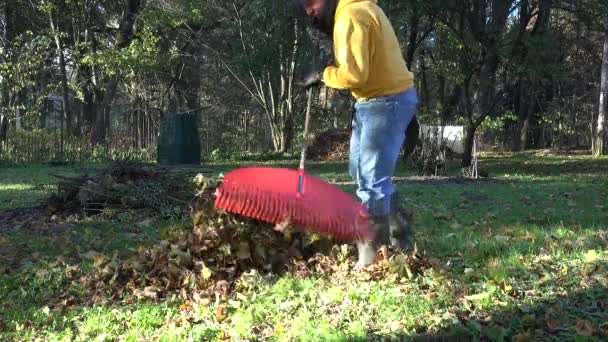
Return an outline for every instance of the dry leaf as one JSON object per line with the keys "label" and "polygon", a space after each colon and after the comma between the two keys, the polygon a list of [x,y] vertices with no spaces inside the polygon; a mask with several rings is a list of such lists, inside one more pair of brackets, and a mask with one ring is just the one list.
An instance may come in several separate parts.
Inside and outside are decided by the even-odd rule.
{"label": "dry leaf", "polygon": [[589,250],[585,255],[584,257],[586,262],[589,263],[595,262],[599,257],[599,254],[594,250]]}
{"label": "dry leaf", "polygon": [[147,286],[149,287],[145,287],[143,291],[139,290],[136,292],[136,296],[142,298],[157,299],[159,291],[161,290],[157,287],[155,286]]}
{"label": "dry leaf", "polygon": [[480,301],[486,299],[488,299],[490,296],[491,295],[487,292],[482,292],[484,293],[474,294],[476,295],[465,296],[465,299],[469,301]]}
{"label": "dry leaf", "polygon": [[434,219],[439,220],[449,220],[453,217],[452,216],[450,213],[442,212],[433,212],[432,216],[433,216]]}
{"label": "dry leaf", "polygon": [[537,238],[536,237],[535,235],[528,232],[524,235],[523,236],[519,236],[518,239],[522,240],[533,241]]}
{"label": "dry leaf", "polygon": [[219,323],[222,323],[227,317],[227,311],[225,307],[220,305],[216,307],[214,315],[215,320]]}
{"label": "dry leaf", "polygon": [[592,323],[590,321],[586,320],[578,320],[576,323],[576,330],[579,335],[590,336],[594,334],[595,330]]}
{"label": "dry leaf", "polygon": [[563,322],[560,320],[561,319],[548,317],[548,318],[545,319],[545,322],[547,326],[550,331],[555,331],[559,330],[563,328]]}
{"label": "dry leaf", "polygon": [[221,341],[225,341],[230,340],[230,337],[228,333],[224,331],[221,331],[220,334],[219,338]]}
{"label": "dry leaf", "polygon": [[513,338],[513,342],[527,342],[531,341],[530,335],[526,333],[522,333],[522,334],[515,335]]}
{"label": "dry leaf", "polygon": [[505,233],[511,233],[515,231],[515,229],[511,227],[507,226],[502,226],[498,229],[501,229],[499,230]]}
{"label": "dry leaf", "polygon": [[459,230],[463,228],[463,225],[457,222],[453,223],[450,227],[450,228],[455,230]]}

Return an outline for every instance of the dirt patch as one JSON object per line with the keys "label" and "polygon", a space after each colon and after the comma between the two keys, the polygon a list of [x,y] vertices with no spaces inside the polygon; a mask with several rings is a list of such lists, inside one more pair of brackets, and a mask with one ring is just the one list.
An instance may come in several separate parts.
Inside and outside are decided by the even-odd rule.
{"label": "dirt patch", "polygon": [[36,207],[31,207],[14,209],[2,212],[0,212],[0,229],[18,229],[31,227],[40,225],[44,223],[49,222],[50,218],[45,208],[41,206]]}
{"label": "dirt patch", "polygon": [[[476,179],[464,177],[437,177],[415,176],[409,177],[393,177],[393,184],[407,184],[430,185],[440,185],[463,184],[493,183],[502,183],[503,181],[498,179],[492,178],[480,178]],[[355,185],[355,181],[346,181],[342,182],[335,182],[335,184],[342,185]]]}

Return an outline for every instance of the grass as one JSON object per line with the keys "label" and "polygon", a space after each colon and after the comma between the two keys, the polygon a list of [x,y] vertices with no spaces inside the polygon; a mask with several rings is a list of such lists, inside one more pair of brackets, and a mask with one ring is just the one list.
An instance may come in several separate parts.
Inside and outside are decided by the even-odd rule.
{"label": "grass", "polygon": [[[17,253],[20,263],[0,277],[0,340],[97,341],[123,340],[186,341],[242,340],[313,341],[413,340],[427,338],[451,338],[455,340],[492,340],[602,341],[608,339],[608,201],[608,158],[595,159],[583,156],[487,155],[482,160],[482,166],[494,179],[476,182],[430,181],[415,180],[397,185],[405,204],[416,211],[417,240],[421,249],[436,266],[410,278],[370,280],[360,274],[343,281],[320,275],[300,279],[289,275],[267,277],[253,272],[240,280],[238,294],[227,303],[225,317],[218,319],[215,303],[194,306],[180,301],[177,295],[161,303],[103,301],[96,306],[81,304],[84,292],[74,274],[86,274],[93,265],[79,256],[93,249],[110,255],[115,251],[129,255],[139,244],[151,244],[160,239],[159,229],[163,224],[136,224],[143,218],[126,214],[120,220],[73,222],[74,227],[64,233],[50,236],[12,227],[0,227],[0,257]],[[75,168],[30,167],[0,170],[0,210],[36,205],[52,187],[50,173],[73,173]],[[334,181],[348,180],[344,163],[309,163],[309,172]],[[213,165],[213,173],[240,166],[235,163]],[[282,161],[271,165],[294,167],[295,161]],[[405,176],[413,174],[402,168],[398,175]],[[345,185],[348,191],[354,191],[353,185]]]}

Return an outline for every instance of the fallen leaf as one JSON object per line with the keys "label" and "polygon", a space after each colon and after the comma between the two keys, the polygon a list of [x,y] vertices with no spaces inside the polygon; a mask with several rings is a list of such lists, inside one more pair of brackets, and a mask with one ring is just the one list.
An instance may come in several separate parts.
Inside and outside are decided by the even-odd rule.
{"label": "fallen leaf", "polygon": [[522,236],[520,236],[517,238],[521,240],[534,241],[536,238],[537,237],[533,234],[529,232]]}
{"label": "fallen leaf", "polygon": [[453,217],[452,216],[450,213],[442,212],[433,212],[432,216],[433,216],[434,219],[439,220],[449,220]]}
{"label": "fallen leaf", "polygon": [[513,342],[527,342],[531,341],[530,335],[526,333],[521,333],[523,334],[518,334],[514,336],[513,337]]}
{"label": "fallen leaf", "polygon": [[185,301],[181,306],[180,304],[179,310],[182,312],[186,312],[191,310],[192,308],[192,303],[189,301]]}
{"label": "fallen leaf", "polygon": [[501,226],[499,229],[504,233],[511,233],[515,231],[515,229],[511,227],[507,226]]}
{"label": "fallen leaf", "polygon": [[490,297],[490,293],[486,292],[483,292],[478,294],[467,296],[465,296],[465,299],[469,301],[481,301],[489,298]]}
{"label": "fallen leaf", "polygon": [[274,332],[277,334],[282,334],[286,332],[286,329],[284,325],[280,323],[277,323],[274,328]]}
{"label": "fallen leaf", "polygon": [[579,335],[589,336],[593,335],[595,330],[592,323],[590,321],[586,320],[578,320],[576,323],[576,330]]}
{"label": "fallen leaf", "polygon": [[459,230],[463,228],[463,225],[457,222],[453,223],[450,227],[450,228],[455,230]]}
{"label": "fallen leaf", "polygon": [[608,240],[607,235],[605,231],[600,231],[599,230],[598,235],[603,242],[608,242]]}
{"label": "fallen leaf", "polygon": [[229,340],[230,338],[229,334],[227,332],[223,331],[221,331],[220,334],[219,339],[223,341]]}
{"label": "fallen leaf", "polygon": [[563,322],[559,319],[550,317],[545,319],[545,322],[550,331],[555,331],[559,330],[563,328]]}
{"label": "fallen leaf", "polygon": [[216,307],[214,315],[215,320],[219,323],[222,323],[227,317],[227,311],[225,307],[220,305]]}
{"label": "fallen leaf", "polygon": [[136,292],[136,295],[141,298],[157,299],[160,290],[158,287],[154,286],[147,286],[149,287],[145,287],[143,291],[140,290]]}
{"label": "fallen leaf", "polygon": [[585,257],[585,262],[590,263],[594,262],[599,258],[599,254],[594,250],[590,250],[585,254],[584,259]]}

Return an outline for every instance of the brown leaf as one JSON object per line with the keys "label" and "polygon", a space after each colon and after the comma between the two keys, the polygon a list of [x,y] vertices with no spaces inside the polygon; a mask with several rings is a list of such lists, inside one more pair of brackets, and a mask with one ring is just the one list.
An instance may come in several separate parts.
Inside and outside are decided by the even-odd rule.
{"label": "brown leaf", "polygon": [[534,241],[536,238],[537,237],[533,234],[529,232],[522,236],[520,236],[517,238],[521,240]]}
{"label": "brown leaf", "polygon": [[607,233],[604,231],[600,231],[599,230],[598,235],[603,242],[608,243]]}
{"label": "brown leaf", "polygon": [[214,315],[215,320],[219,323],[222,323],[227,317],[227,311],[225,307],[220,305],[216,307]]}
{"label": "brown leaf", "polygon": [[453,217],[452,216],[450,213],[444,212],[433,212],[432,216],[433,216],[434,219],[439,220],[449,220]]}
{"label": "brown leaf", "polygon": [[500,229],[503,233],[511,233],[515,231],[515,229],[511,227],[507,226],[501,226]]}
{"label": "brown leaf", "polygon": [[529,334],[525,333],[524,333],[513,336],[513,341],[516,342],[527,342],[531,341]]}
{"label": "brown leaf", "polygon": [[187,312],[192,310],[192,303],[189,301],[185,301],[179,308],[180,312]]}
{"label": "brown leaf", "polygon": [[592,323],[590,321],[586,320],[578,320],[576,323],[576,330],[579,335],[590,336],[594,334],[595,330]]}
{"label": "brown leaf", "polygon": [[221,341],[225,341],[230,340],[230,337],[228,333],[224,331],[221,331],[220,334],[219,338]]}
{"label": "brown leaf", "polygon": [[146,298],[155,299],[157,298],[160,291],[160,290],[158,287],[154,286],[146,286],[143,291],[141,291],[140,295]]}
{"label": "brown leaf", "polygon": [[545,319],[545,322],[550,331],[555,331],[559,330],[563,328],[563,324],[560,319],[550,317]]}

